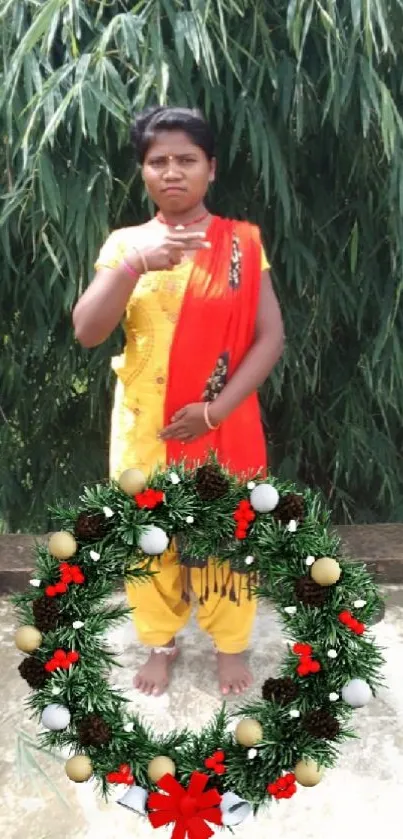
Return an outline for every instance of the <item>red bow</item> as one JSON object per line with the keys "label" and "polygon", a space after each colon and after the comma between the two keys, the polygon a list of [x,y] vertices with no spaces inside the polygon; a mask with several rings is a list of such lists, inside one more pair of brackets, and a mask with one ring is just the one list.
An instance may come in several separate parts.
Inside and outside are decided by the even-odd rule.
{"label": "red bow", "polygon": [[299,663],[296,669],[297,674],[301,676],[306,676],[313,673],[318,673],[321,669],[320,663],[312,658],[313,650],[311,645],[303,643],[296,643],[293,647],[293,652],[299,656]]}
{"label": "red bow", "polygon": [[107,773],[106,779],[111,783],[116,783],[120,784],[133,785],[135,781],[134,777],[128,764],[121,764],[118,771]]}
{"label": "red bow", "polygon": [[225,757],[225,753],[222,751],[216,751],[211,757],[206,759],[204,763],[205,767],[214,771],[215,774],[220,775],[225,774],[227,770],[224,764]]}
{"label": "red bow", "polygon": [[235,533],[235,537],[242,540],[246,538],[248,530],[251,524],[256,519],[256,515],[249,501],[242,499],[233,515],[233,517],[237,525]]}
{"label": "red bow", "polygon": [[59,649],[54,652],[53,657],[49,661],[45,663],[44,667],[47,672],[52,672],[58,669],[69,669],[70,665],[75,663],[79,660],[80,656],[77,651],[70,651],[66,653],[64,650]]}
{"label": "red bow", "polygon": [[357,620],[349,611],[345,610],[340,613],[338,617],[340,622],[347,627],[357,635],[362,635],[365,631],[366,628],[364,624]]}
{"label": "red bow", "polygon": [[164,492],[152,489],[148,489],[143,492],[136,494],[134,497],[138,507],[152,510],[164,501]]}
{"label": "red bow", "polygon": [[78,565],[73,565],[71,566],[67,563],[60,563],[60,571],[61,581],[53,585],[49,585],[45,590],[45,594],[49,597],[55,597],[56,595],[66,593],[68,588],[69,584],[73,583],[78,584],[82,584],[86,581],[84,575]]}
{"label": "red bow", "polygon": [[195,771],[191,777],[187,791],[182,787],[175,778],[169,774],[165,775],[158,783],[159,788],[168,794],[156,793],[151,793],[148,799],[149,814],[149,819],[153,827],[157,828],[171,823],[175,825],[170,839],[208,839],[215,834],[205,822],[210,822],[217,825],[222,825],[222,816],[219,806],[222,798],[216,789],[203,792],[209,780],[208,776]]}
{"label": "red bow", "polygon": [[275,798],[279,800],[282,799],[289,799],[297,792],[296,779],[295,775],[293,773],[289,773],[280,777],[274,782],[267,786],[267,792]]}

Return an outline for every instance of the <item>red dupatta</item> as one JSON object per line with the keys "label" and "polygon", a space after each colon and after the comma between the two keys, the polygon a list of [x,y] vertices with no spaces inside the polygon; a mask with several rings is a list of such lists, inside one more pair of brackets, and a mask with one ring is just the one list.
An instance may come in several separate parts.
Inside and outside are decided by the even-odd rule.
{"label": "red dupatta", "polygon": [[[170,353],[168,377],[165,405],[165,425],[168,425],[175,412],[191,403],[209,399],[206,389],[215,371],[224,369],[217,366],[223,358],[229,379],[244,358],[253,343],[258,306],[261,276],[261,243],[259,229],[250,224],[214,217],[206,236],[211,243],[211,249],[198,252],[185,294]],[[213,450],[222,464],[236,474],[255,473],[267,465],[266,445],[260,415],[258,396],[254,392],[217,429],[186,445],[176,440],[167,440],[167,463],[180,461],[185,458],[190,462],[203,462]]]}

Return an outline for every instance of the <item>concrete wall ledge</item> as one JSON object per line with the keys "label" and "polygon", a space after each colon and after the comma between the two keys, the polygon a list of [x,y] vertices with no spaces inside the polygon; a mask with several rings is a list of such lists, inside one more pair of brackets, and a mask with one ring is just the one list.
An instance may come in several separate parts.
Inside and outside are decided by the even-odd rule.
{"label": "concrete wall ledge", "polygon": [[[366,564],[378,583],[389,585],[396,584],[403,584],[403,524],[378,524],[376,525],[346,525],[336,528],[342,540],[345,555]],[[33,549],[35,542],[46,543],[48,536],[34,536],[27,534],[9,534],[0,536],[0,594],[8,594],[22,592],[27,586],[33,571]]]}

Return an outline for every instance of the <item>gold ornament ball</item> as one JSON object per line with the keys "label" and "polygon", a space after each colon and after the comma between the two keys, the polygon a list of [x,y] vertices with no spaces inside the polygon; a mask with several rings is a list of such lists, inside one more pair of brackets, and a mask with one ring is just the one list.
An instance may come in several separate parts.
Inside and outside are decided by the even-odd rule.
{"label": "gold ornament ball", "polygon": [[164,775],[169,774],[175,777],[176,770],[174,762],[168,756],[158,756],[151,760],[148,765],[148,770],[147,768],[149,779],[156,784]]}
{"label": "gold ornament ball", "polygon": [[324,774],[324,767],[320,766],[315,760],[309,759],[305,760],[300,760],[295,767],[294,772],[297,782],[304,787],[313,787],[320,783]]}
{"label": "gold ornament ball", "polygon": [[256,720],[252,718],[247,718],[240,721],[237,726],[235,732],[235,738],[238,744],[249,748],[258,745],[263,740],[263,730],[261,724]]}
{"label": "gold ornament ball", "polygon": [[130,496],[134,496],[139,493],[143,492],[147,483],[146,478],[142,471],[134,468],[129,468],[122,473],[118,479],[118,483],[123,492]]}
{"label": "gold ornament ball", "polygon": [[40,647],[42,642],[42,636],[40,631],[35,626],[21,626],[17,631],[15,635],[15,643],[17,648],[21,651],[27,653],[32,653]]}
{"label": "gold ornament ball", "polygon": [[65,770],[69,779],[77,783],[82,783],[89,780],[93,773],[93,768],[90,759],[84,755],[77,755],[68,760],[65,765]]}
{"label": "gold ornament ball", "polygon": [[328,557],[324,557],[316,560],[311,568],[311,578],[319,585],[325,587],[336,584],[340,578],[341,574],[341,569],[339,563],[335,559]]}
{"label": "gold ornament ball", "polygon": [[60,531],[55,533],[49,538],[48,549],[51,555],[60,560],[66,560],[72,557],[77,552],[77,543],[73,535],[66,531]]}

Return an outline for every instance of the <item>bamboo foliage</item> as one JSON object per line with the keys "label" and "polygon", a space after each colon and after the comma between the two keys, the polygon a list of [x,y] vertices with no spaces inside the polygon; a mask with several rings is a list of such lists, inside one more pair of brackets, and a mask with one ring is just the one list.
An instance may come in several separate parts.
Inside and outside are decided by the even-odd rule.
{"label": "bamboo foliage", "polygon": [[286,323],[287,347],[284,360],[262,393],[264,415],[271,432],[274,467],[285,477],[319,485],[334,504],[339,519],[382,520],[402,518],[403,360],[402,344],[403,180],[402,55],[403,0],[178,0],[0,0],[1,85],[0,94],[1,146],[0,207],[2,350],[0,361],[0,511],[6,526],[13,530],[49,526],[44,509],[57,496],[74,496],[81,484],[106,475],[108,420],[111,382],[108,359],[120,344],[120,335],[91,353],[79,349],[73,341],[70,312],[77,295],[91,279],[93,261],[108,229],[142,220],[149,210],[127,140],[131,113],[150,103],[199,104],[211,121],[219,138],[219,183],[210,197],[213,210],[257,220],[264,232]]}

